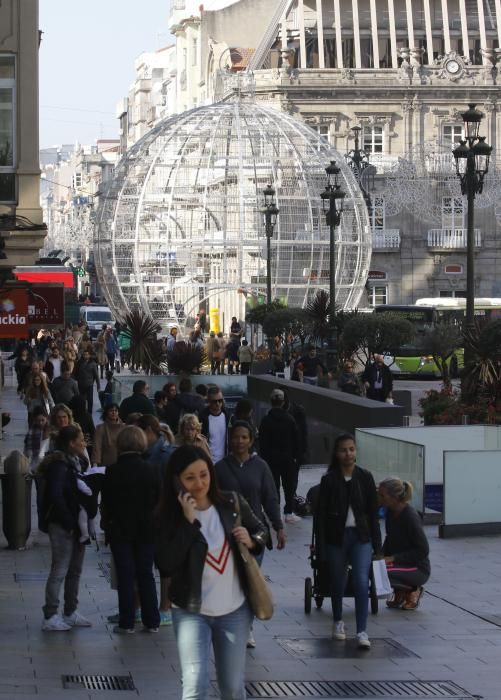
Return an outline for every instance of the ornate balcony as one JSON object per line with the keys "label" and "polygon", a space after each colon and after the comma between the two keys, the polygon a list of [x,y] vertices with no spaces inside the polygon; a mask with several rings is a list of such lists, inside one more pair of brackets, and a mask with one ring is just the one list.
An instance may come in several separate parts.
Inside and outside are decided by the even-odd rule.
{"label": "ornate balcony", "polygon": [[[442,229],[432,229],[428,231],[428,248],[443,250],[467,249],[467,228],[458,228],[450,229],[444,228]],[[475,241],[475,248],[479,248],[482,244],[480,229],[474,229]]]}
{"label": "ornate balcony", "polygon": [[373,230],[372,235],[372,248],[375,252],[379,251],[398,252],[400,248],[401,239],[399,229],[386,229],[382,230]]}

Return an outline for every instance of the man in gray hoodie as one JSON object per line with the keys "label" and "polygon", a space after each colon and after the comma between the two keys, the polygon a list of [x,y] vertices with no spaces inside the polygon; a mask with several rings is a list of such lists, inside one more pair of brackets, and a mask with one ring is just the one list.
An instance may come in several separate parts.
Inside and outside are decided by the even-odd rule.
{"label": "man in gray hoodie", "polygon": [[61,365],[61,375],[53,380],[49,387],[55,404],[62,403],[69,405],[74,396],[79,396],[79,390],[77,382],[71,375],[70,369],[67,363],[63,362]]}

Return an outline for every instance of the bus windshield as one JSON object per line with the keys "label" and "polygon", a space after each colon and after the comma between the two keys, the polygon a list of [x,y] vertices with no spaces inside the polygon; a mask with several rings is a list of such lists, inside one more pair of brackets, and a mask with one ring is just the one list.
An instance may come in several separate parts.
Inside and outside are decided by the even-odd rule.
{"label": "bus windshield", "polygon": [[111,312],[106,310],[88,310],[86,316],[88,322],[112,322],[112,317]]}

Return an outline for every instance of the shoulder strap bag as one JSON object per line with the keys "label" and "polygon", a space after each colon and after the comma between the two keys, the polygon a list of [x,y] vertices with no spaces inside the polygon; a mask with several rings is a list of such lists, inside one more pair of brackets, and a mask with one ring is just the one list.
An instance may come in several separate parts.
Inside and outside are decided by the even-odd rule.
{"label": "shoulder strap bag", "polygon": [[[255,617],[260,620],[268,620],[272,618],[273,614],[273,601],[271,592],[266,582],[263,574],[255,558],[246,546],[241,543],[237,544],[244,567],[248,591],[248,601]],[[237,515],[235,526],[240,527],[242,523],[240,507],[240,500],[238,494],[234,492],[235,507]]]}

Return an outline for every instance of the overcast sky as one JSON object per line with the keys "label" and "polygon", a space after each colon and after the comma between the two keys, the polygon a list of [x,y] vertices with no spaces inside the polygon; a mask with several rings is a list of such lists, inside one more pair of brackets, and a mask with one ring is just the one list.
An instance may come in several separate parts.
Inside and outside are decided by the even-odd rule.
{"label": "overcast sky", "polygon": [[42,148],[58,144],[79,142],[83,144],[94,143],[97,138],[117,138],[118,122],[115,117],[116,104],[126,94],[134,76],[134,59],[144,51],[150,51],[174,43],[168,29],[169,0],[89,0],[40,0],[40,27],[44,33],[40,51],[40,144]]}

